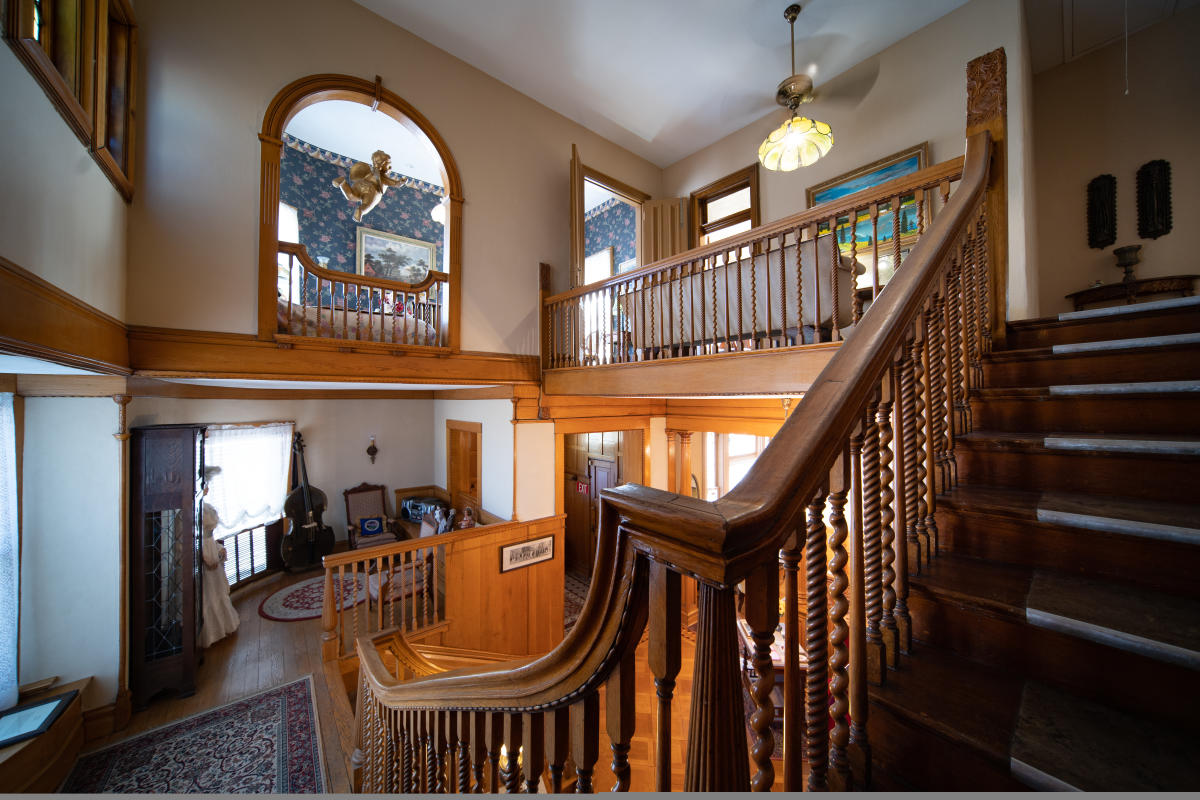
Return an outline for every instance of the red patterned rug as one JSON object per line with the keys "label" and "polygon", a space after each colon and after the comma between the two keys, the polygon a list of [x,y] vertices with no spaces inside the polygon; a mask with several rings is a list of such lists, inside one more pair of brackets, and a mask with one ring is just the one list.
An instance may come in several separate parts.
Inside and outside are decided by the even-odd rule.
{"label": "red patterned rug", "polygon": [[[285,587],[275,592],[263,600],[259,608],[259,614],[266,619],[277,621],[294,621],[318,618],[322,616],[324,591],[324,575],[320,575]],[[366,600],[367,583],[362,575],[356,575],[353,580],[347,578],[343,586],[337,577],[333,577],[335,592],[340,588],[341,606],[344,610]]]}
{"label": "red patterned rug", "polygon": [[310,675],[297,681],[248,697],[141,734],[81,757],[61,789],[68,793],[195,793],[218,794],[264,793],[322,793],[326,791],[320,738]]}

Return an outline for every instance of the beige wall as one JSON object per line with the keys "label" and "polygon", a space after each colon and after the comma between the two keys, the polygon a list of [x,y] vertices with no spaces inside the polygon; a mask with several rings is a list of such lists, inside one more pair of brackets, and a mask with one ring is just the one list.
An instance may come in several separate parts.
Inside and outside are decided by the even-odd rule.
{"label": "beige wall", "polygon": [[520,468],[514,475],[514,500],[513,519],[525,521],[553,515],[555,511],[555,494],[560,477],[555,474],[555,432],[553,422],[527,422],[513,425],[514,450],[515,459]]}
{"label": "beige wall", "polygon": [[109,398],[30,398],[25,400],[22,482],[22,529],[19,681],[25,683],[56,675],[62,683],[94,675],[82,701],[87,710],[115,701],[120,653],[120,443],[112,436],[118,429],[118,406]]}
{"label": "beige wall", "polygon": [[0,188],[0,255],[119,320],[125,317],[125,274],[127,206],[22,63],[8,46],[0,46]]}
{"label": "beige wall", "polygon": [[[433,400],[289,400],[271,401],[135,398],[128,409],[130,426],[179,423],[234,423],[278,420],[294,422],[305,441],[305,462],[311,485],[321,489],[327,497],[327,510],[322,520],[333,527],[337,539],[346,539],[346,518],[343,491],[364,482],[385,485],[389,512],[395,514],[393,489],[431,484],[433,436],[432,429]],[[373,433],[379,450],[374,465],[365,452]]]}
{"label": "beige wall", "polygon": [[[1038,259],[1046,267],[1040,272],[1041,314],[1052,314],[1074,308],[1063,296],[1099,281],[1110,283],[1120,279],[1111,247],[1101,250],[1087,248],[1086,185],[1092,178],[1108,172],[1117,180],[1117,246],[1142,244],[1142,260],[1135,275],[1145,277],[1196,272],[1196,234],[1188,232],[1200,211],[1200,161],[1195,138],[1200,119],[1200,7],[1177,15],[1129,38],[1129,95],[1124,94],[1124,45],[1120,42],[1036,76],[1034,83],[1037,209],[1040,232]],[[1173,231],[1153,241],[1137,237],[1136,170],[1154,158],[1171,162]]]}
{"label": "beige wall", "polygon": [[[1037,301],[1025,275],[1036,271],[1024,256],[1031,233],[1022,226],[1022,209],[1033,200],[1024,189],[1028,155],[1023,131],[1027,130],[1028,59],[1020,0],[974,0],[825,84],[818,80],[818,97],[804,112],[833,126],[835,145],[829,154],[814,165],[787,174],[760,170],[760,199],[763,223],[776,220],[805,209],[805,188],[926,140],[935,163],[964,153],[967,61],[998,47],[1005,47],[1009,65],[1008,90],[1010,213],[1010,318],[1024,317]],[[783,108],[665,169],[662,189],[665,196],[683,196],[711,181],[754,162],[760,142],[787,115]],[[774,79],[766,72],[763,91],[771,91]]]}
{"label": "beige wall", "polygon": [[459,166],[465,194],[462,342],[463,349],[537,353],[538,263],[547,262],[559,270],[553,288],[565,290],[569,247],[567,205],[571,144],[577,142],[587,164],[655,195],[660,193],[661,170],[348,0],[213,0],[206,2],[139,3],[145,82],[140,131],[143,157],[130,224],[129,303],[132,323],[241,332],[256,331],[257,218],[259,201],[259,132],[268,103],[288,82],[308,74],[334,72],[383,79],[383,84],[422,111],[445,139]]}
{"label": "beige wall", "polygon": [[[453,420],[480,423],[482,434],[480,443],[482,467],[480,478],[480,503],[485,510],[504,519],[512,519],[514,511],[514,436],[512,418],[513,410],[512,401],[507,399],[485,400],[434,400],[432,429],[432,458],[433,482],[440,487],[447,487],[446,438],[446,420]],[[553,464],[553,449],[549,456]]]}

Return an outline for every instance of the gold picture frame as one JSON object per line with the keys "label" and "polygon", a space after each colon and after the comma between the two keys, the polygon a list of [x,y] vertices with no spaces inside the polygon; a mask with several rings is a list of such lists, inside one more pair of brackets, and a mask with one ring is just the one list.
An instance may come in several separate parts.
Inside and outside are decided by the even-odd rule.
{"label": "gold picture frame", "polygon": [[426,278],[431,270],[436,270],[436,244],[382,231],[359,226],[357,230],[356,249],[356,274],[412,284],[418,284]]}
{"label": "gold picture frame", "polygon": [[806,201],[807,209],[854,193],[924,169],[929,163],[929,146],[927,141],[915,145],[830,179],[806,188]]}

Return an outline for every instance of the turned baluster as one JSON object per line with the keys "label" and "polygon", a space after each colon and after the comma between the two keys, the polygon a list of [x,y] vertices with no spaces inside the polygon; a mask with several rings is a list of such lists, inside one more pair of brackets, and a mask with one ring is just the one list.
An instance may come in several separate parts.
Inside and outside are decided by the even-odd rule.
{"label": "turned baluster", "polygon": [[471,756],[470,739],[472,734],[471,725],[472,712],[459,710],[456,714],[456,730],[458,735],[457,752],[457,761],[456,792],[460,794],[469,793],[476,790],[471,787]]}
{"label": "turned baluster", "polygon": [[736,285],[737,291],[737,303],[736,314],[738,335],[737,339],[738,349],[740,351],[745,349],[744,310],[745,308],[744,304],[743,291],[744,286],[743,277],[743,260],[741,247],[736,247],[733,252],[736,254],[737,260]]}
{"label": "turned baluster", "polygon": [[434,777],[432,782],[436,793],[445,793],[449,792],[447,769],[448,765],[452,771],[452,764],[447,765],[447,754],[449,747],[446,727],[443,717],[448,715],[441,711],[431,710],[427,712],[432,742]]}
{"label": "turned baluster", "polygon": [[345,565],[338,565],[338,576],[336,594],[334,601],[337,621],[337,652],[339,656],[346,654],[345,637],[345,631],[344,596],[346,584],[345,580]]}
{"label": "turned baluster", "polygon": [[923,318],[924,328],[921,336],[924,383],[924,450],[921,460],[924,467],[918,474],[921,493],[918,509],[922,516],[918,531],[922,541],[924,562],[928,564],[935,554],[934,535],[930,527],[933,523],[930,500],[938,491],[937,485],[941,464],[939,457],[945,420],[944,385],[944,356],[941,346],[942,321],[940,296],[934,295],[929,301]]}
{"label": "turned baluster", "polygon": [[755,740],[750,754],[758,768],[751,781],[751,791],[770,791],[774,782],[774,769],[772,761],[775,745],[772,724],[774,717],[774,706],[771,696],[775,683],[771,648],[779,618],[779,594],[778,565],[772,561],[755,568],[747,577],[744,614],[750,628],[754,649],[752,656],[756,678],[751,689],[756,708],[750,720]]}
{"label": "turned baluster", "polygon": [[326,566],[324,576],[322,614],[322,631],[321,638],[322,660],[327,661],[332,660],[337,656],[341,655],[339,639],[337,629],[340,602],[335,597],[333,570]]}
{"label": "turned baluster", "polygon": [[[378,594],[376,602],[376,631],[383,629],[384,606],[386,601],[386,596],[388,588],[383,569],[384,560],[383,557],[376,557],[375,562],[375,572],[378,582]],[[369,581],[369,575],[365,578]]]}
{"label": "turned baluster", "polygon": [[901,248],[900,244],[901,232],[901,198],[897,195],[891,199],[892,220],[893,267],[895,271],[899,271],[901,264]]}
{"label": "turned baluster", "polygon": [[[831,266],[830,279],[832,312],[831,319],[831,341],[838,341],[842,340],[839,321],[840,309],[839,285],[840,281],[840,253],[837,238],[837,220],[835,216],[829,219],[829,238],[831,258]],[[815,319],[814,325],[820,327],[820,316]]]}
{"label": "turned baluster", "polygon": [[[786,264],[786,241],[787,231],[782,231],[779,236],[779,287],[780,309],[780,336],[777,345],[781,347],[787,346],[787,312],[786,291],[787,287]],[[797,242],[797,249],[800,243]]]}
{"label": "turned baluster", "polygon": [[353,787],[356,792],[361,792],[363,787],[363,769],[364,748],[370,749],[365,722],[368,711],[366,705],[373,700],[365,674],[360,674],[355,702],[353,730],[354,741],[350,761]]}
{"label": "turned baluster", "polygon": [[301,271],[302,283],[300,295],[302,312],[301,314],[302,330],[302,335],[307,337],[307,328],[308,322],[307,313],[308,285],[309,273],[306,267],[301,266]]}
{"label": "turned baluster", "polygon": [[884,645],[884,654],[887,665],[894,668],[898,666],[898,630],[894,614],[896,603],[896,572],[893,566],[896,559],[894,522],[896,517],[894,482],[894,454],[891,446],[893,441],[892,414],[894,391],[894,368],[890,368],[884,376],[877,418],[879,442],[879,453],[880,501],[881,515],[879,523],[882,596],[880,630]]}
{"label": "turned baluster", "polygon": [[693,679],[684,791],[745,791],[749,784],[748,756],[739,666],[733,588],[716,588],[701,581],[699,587],[699,617]]}
{"label": "turned baluster", "polygon": [[460,785],[456,786],[459,770],[457,761],[459,740],[458,713],[454,711],[440,711],[444,734],[445,750],[443,775],[447,793],[453,791],[460,794],[465,791]]}
{"label": "turned baluster", "polygon": [[[828,645],[833,639],[829,624],[827,594],[829,587],[826,564],[827,554],[824,514],[826,488],[822,487],[807,507],[804,552],[806,587],[805,649],[808,657],[808,669],[805,679],[805,752],[810,768],[807,786],[809,791],[827,791],[829,787],[827,778],[830,742],[829,667]],[[787,740],[785,731],[785,767],[785,790],[793,791],[796,787],[788,783],[788,775],[793,775],[796,785],[800,779],[800,767],[787,758]]]}
{"label": "turned baluster", "polygon": [[719,351],[718,338],[718,331],[719,313],[717,283],[717,258],[714,254],[709,268],[712,300],[712,330],[713,334],[712,341],[712,352],[715,353]]}
{"label": "turned baluster", "polygon": [[785,791],[803,791],[802,766],[804,754],[803,732],[805,719],[804,696],[799,660],[800,642],[802,635],[799,619],[799,590],[798,573],[802,555],[800,531],[793,531],[780,551],[779,557],[784,573],[784,704],[783,727],[783,787]]}
{"label": "turned baluster", "polygon": [[[850,631],[846,619],[851,606],[847,593],[849,585],[846,569],[850,559],[845,546],[849,531],[844,515],[844,511],[850,484],[850,455],[844,450],[830,473],[829,514],[829,626],[829,689],[832,700],[829,710],[833,720],[833,728],[829,734],[830,746],[829,765],[833,773],[829,776],[831,789],[848,790],[851,785],[851,774],[847,751],[849,736],[848,722],[850,677],[848,672]],[[806,555],[812,555],[812,547],[806,548]]]}
{"label": "turned baluster", "polygon": [[485,789],[485,768],[488,762],[488,745],[489,713],[482,711],[472,711],[470,715],[469,724],[473,782],[473,793],[483,793]]}
{"label": "turned baluster", "polygon": [[520,793],[523,780],[522,755],[523,716],[518,713],[507,713],[502,716],[504,721],[503,736],[504,749],[501,758],[501,768],[500,779],[507,793]]}
{"label": "turned baluster", "polygon": [[882,513],[880,501],[880,471],[878,417],[878,393],[869,401],[862,424],[863,438],[861,461],[861,501],[862,555],[864,571],[865,647],[864,654],[867,676],[872,683],[882,684],[886,677],[884,644],[881,632],[882,608]]}
{"label": "turned baluster", "polygon": [[570,734],[572,758],[576,766],[576,793],[590,793],[594,791],[592,780],[595,764],[599,756],[599,700],[597,692],[593,691],[570,707]]}
{"label": "turned baluster", "polygon": [[498,793],[500,789],[500,768],[501,748],[504,736],[504,714],[500,712],[486,712],[487,718],[485,725],[485,736],[487,755],[487,790],[492,793]]}
{"label": "turned baluster", "polygon": [[974,375],[974,366],[977,360],[976,348],[977,340],[975,331],[976,323],[976,299],[973,258],[973,242],[974,230],[972,225],[961,241],[961,280],[963,298],[962,317],[963,346],[962,381],[964,388],[963,402],[960,411],[962,418],[960,428],[960,432],[969,432],[973,427],[970,406],[970,393],[975,384]]}
{"label": "turned baluster", "polygon": [[[819,268],[820,259],[819,250],[818,227],[815,223],[809,226],[809,240],[813,241],[814,280],[813,285],[814,313],[812,321],[814,329],[814,342],[818,343],[822,341],[821,321],[822,317],[820,285],[821,279]],[[831,237],[835,234],[831,232]]]}
{"label": "turned baluster", "polygon": [[849,537],[849,566],[850,570],[849,599],[849,713],[850,717],[849,744],[856,759],[856,768],[861,768],[863,785],[869,787],[870,763],[870,750],[867,732],[867,658],[863,508],[862,446],[864,436],[864,426],[862,421],[850,439],[851,491],[852,510]]}
{"label": "turned baluster", "polygon": [[522,748],[527,793],[535,794],[539,792],[539,786],[542,774],[545,767],[545,744],[544,715],[539,712],[522,714],[523,743]]}
{"label": "turned baluster", "polygon": [[656,777],[654,791],[661,792],[671,791],[672,770],[671,765],[671,713],[673,693],[681,663],[681,619],[680,574],[658,562],[652,562],[650,569],[650,585],[648,659],[654,679],[658,702],[657,706],[655,748]]}
{"label": "turned baluster", "polygon": [[570,739],[570,708],[564,707],[545,713],[545,738],[550,777],[550,792],[556,794],[563,793],[563,783],[564,765],[569,755]]}
{"label": "turned baluster", "polygon": [[[359,562],[355,561],[350,564],[351,571],[350,588],[350,597],[357,599],[358,577],[358,570]],[[352,648],[359,635],[359,604],[355,603],[351,611],[353,623],[352,634],[350,641]]]}
{"label": "turned baluster", "polygon": [[415,791],[414,781],[413,734],[410,715],[408,711],[401,711],[401,774],[400,791],[407,794]]}
{"label": "turned baluster", "polygon": [[631,650],[618,661],[606,684],[606,708],[605,717],[612,755],[611,769],[616,781],[611,791],[629,791],[631,770],[628,756],[635,725],[635,653]]}
{"label": "turned baluster", "polygon": [[757,271],[754,265],[755,256],[759,253],[759,242],[752,242],[749,246],[750,264],[751,308],[750,349],[758,349],[757,290]]}
{"label": "turned baluster", "polygon": [[879,283],[879,263],[878,228],[879,208],[880,204],[877,202],[870,205],[871,242],[872,252],[872,300],[876,299],[880,290]]}
{"label": "turned baluster", "polygon": [[[852,318],[852,323],[857,323],[861,318],[863,311],[863,303],[857,289],[857,277],[856,268],[851,274]],[[851,208],[850,213],[851,232],[850,237],[850,257],[852,264],[857,265],[857,209]]]}
{"label": "turned baluster", "polygon": [[684,345],[687,340],[685,332],[684,319],[684,286],[683,282],[686,265],[681,265],[679,269],[678,278],[678,320],[679,340],[678,355],[682,357],[684,354]]}
{"label": "turned baluster", "polygon": [[[966,327],[967,282],[963,278],[963,263],[956,257],[951,260],[950,287],[946,296],[948,361],[947,368],[952,406],[950,437],[948,448],[947,467],[952,463],[953,441],[955,436],[967,429],[967,417],[965,410],[967,396],[966,377]],[[953,475],[942,490],[948,490],[954,483]]]}
{"label": "turned baluster", "polygon": [[[976,253],[976,259],[978,266],[980,293],[979,318],[982,340],[982,354],[992,353],[992,336],[990,320],[990,282],[987,241],[988,233],[986,207],[981,205],[977,224]],[[983,370],[981,362],[979,369],[978,379],[981,386],[983,381]]]}
{"label": "turned baluster", "polygon": [[895,398],[895,462],[897,471],[895,563],[896,567],[896,602],[893,614],[897,630],[897,648],[906,654],[911,648],[911,619],[907,607],[910,552],[917,540],[914,520],[916,516],[916,466],[915,423],[912,415],[914,396],[908,344],[900,344],[893,366],[893,377]]}

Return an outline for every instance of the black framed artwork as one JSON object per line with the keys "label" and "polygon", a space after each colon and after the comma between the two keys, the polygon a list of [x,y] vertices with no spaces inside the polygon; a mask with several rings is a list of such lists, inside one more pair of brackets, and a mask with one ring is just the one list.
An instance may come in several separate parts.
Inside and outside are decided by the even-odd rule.
{"label": "black framed artwork", "polygon": [[1104,174],[1092,179],[1087,185],[1087,225],[1088,247],[1098,249],[1102,249],[1114,243],[1116,239],[1116,178],[1110,174]]}

